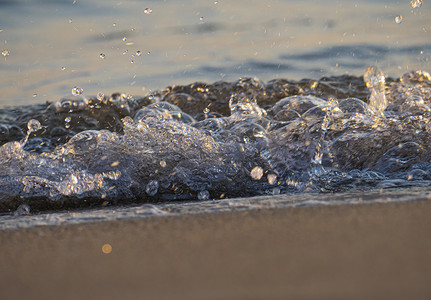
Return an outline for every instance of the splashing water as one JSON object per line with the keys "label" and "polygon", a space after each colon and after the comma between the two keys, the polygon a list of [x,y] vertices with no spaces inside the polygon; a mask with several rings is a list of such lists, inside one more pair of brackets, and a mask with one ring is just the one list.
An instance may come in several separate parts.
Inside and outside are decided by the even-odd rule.
{"label": "splashing water", "polygon": [[96,97],[87,99],[81,96],[82,89],[75,87],[79,93],[49,104],[0,110],[0,210],[13,212],[21,205],[29,205],[32,211],[91,205],[114,204],[141,201],[206,200],[230,197],[303,192],[333,192],[347,190],[429,185],[431,181],[431,150],[428,142],[431,137],[431,76],[424,71],[412,71],[397,79],[387,77],[375,67],[369,67],[363,77],[345,76],[296,81],[277,79],[264,83],[255,78],[244,78],[234,82],[196,83],[185,86],[175,86],[138,98],[123,94],[114,94],[108,98],[101,92]]}

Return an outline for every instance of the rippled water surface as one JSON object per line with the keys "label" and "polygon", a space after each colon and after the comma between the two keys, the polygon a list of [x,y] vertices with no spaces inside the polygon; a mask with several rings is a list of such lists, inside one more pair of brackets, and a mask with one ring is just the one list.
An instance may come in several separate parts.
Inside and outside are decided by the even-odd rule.
{"label": "rippled water surface", "polygon": [[[424,198],[431,181],[431,154],[429,144],[431,133],[431,78],[427,72],[431,48],[429,10],[427,3],[420,2],[367,1],[358,3],[346,1],[94,1],[90,4],[83,1],[0,1],[0,77],[0,212],[27,215],[32,211],[57,210],[136,203],[169,203],[181,201],[212,201],[216,199],[287,194],[381,191],[396,187],[422,189]],[[150,208],[163,211],[162,206]]]}

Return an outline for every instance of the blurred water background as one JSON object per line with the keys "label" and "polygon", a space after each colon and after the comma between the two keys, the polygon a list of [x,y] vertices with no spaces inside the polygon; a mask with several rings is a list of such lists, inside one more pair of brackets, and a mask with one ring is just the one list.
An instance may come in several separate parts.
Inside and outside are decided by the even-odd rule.
{"label": "blurred water background", "polygon": [[422,1],[406,1],[267,0],[205,1],[187,0],[139,1],[97,0],[91,1],[69,0],[0,0],[0,101],[0,106],[23,105],[56,101],[69,94],[74,86],[82,87],[86,96],[95,95],[102,90],[105,94],[123,92],[135,95],[145,95],[151,91],[179,84],[186,84],[196,81],[211,83],[219,80],[232,81],[245,76],[257,77],[265,81],[276,78],[299,79],[345,74],[361,76],[368,65],[376,65],[389,76],[399,77],[408,70],[430,70],[431,38],[430,4]]}

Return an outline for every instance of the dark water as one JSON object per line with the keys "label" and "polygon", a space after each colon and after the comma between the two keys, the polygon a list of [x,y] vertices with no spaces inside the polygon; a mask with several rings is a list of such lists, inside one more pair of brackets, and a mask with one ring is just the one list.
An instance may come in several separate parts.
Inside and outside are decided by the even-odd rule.
{"label": "dark water", "polygon": [[343,76],[309,80],[292,81],[279,79],[264,83],[255,78],[245,78],[234,82],[196,83],[185,86],[174,86],[138,99],[124,94],[86,98],[79,94],[79,88],[72,90],[76,94],[53,103],[1,109],[0,206],[2,212],[14,211],[21,205],[29,205],[32,210],[59,209],[142,202],[156,203],[169,201],[200,200],[310,192],[328,193],[344,191],[426,186],[431,184],[430,118],[431,80],[429,73],[414,70],[398,78],[387,78],[376,67],[369,67],[363,77]]}

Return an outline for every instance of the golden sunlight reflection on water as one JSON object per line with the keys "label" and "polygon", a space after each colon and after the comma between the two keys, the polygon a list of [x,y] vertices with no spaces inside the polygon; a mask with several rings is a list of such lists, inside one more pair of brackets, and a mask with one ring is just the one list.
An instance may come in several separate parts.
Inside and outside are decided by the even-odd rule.
{"label": "golden sunlight reflection on water", "polygon": [[[74,3],[50,2],[31,4],[20,1],[0,5],[0,49],[9,55],[0,56],[0,106],[55,101],[68,94],[75,85],[83,88],[87,96],[95,96],[99,91],[104,93],[123,92],[139,95],[174,84],[185,84],[195,81],[235,80],[242,76],[256,76],[264,80],[282,77],[291,79],[312,78],[342,74],[361,75],[368,65],[375,64],[390,75],[397,76],[410,69],[429,69],[431,22],[429,18],[430,7],[412,8],[411,4],[393,3],[389,1],[256,1],[161,1],[145,3],[138,1],[98,1],[87,3],[78,1]],[[383,49],[365,57],[355,56],[355,45],[377,45]],[[338,53],[336,49],[325,55],[328,48],[341,46],[352,48],[351,53]],[[393,18],[403,15],[403,22],[397,25]],[[300,56],[309,52],[313,59]]]}

